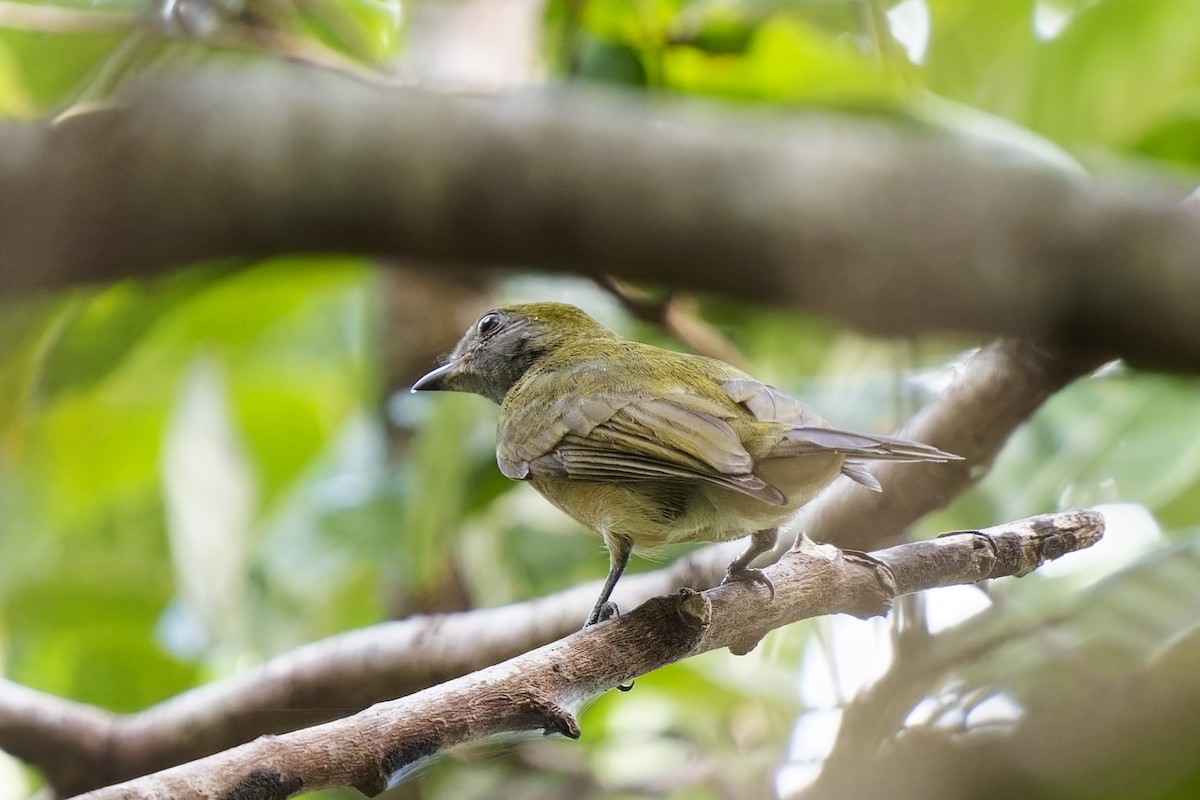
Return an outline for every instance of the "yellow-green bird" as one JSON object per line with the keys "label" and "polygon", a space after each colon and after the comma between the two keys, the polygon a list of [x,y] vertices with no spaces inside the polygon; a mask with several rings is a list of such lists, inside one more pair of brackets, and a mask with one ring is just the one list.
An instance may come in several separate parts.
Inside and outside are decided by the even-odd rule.
{"label": "yellow-green bird", "polygon": [[841,473],[876,492],[881,485],[863,466],[869,460],[943,462],[960,458],[922,443],[882,435],[836,430],[801,402],[717,359],[675,352],[624,339],[573,306],[549,302],[506,306],[485,313],[465,334],[445,363],[419,379],[411,390],[448,390],[476,393],[500,404],[496,458],[504,476],[527,481],[553,504],[603,537],[610,557],[610,572],[585,627],[609,614],[609,598],[633,551],[681,542],[721,542],[751,535],[750,547],[730,564],[724,581],[745,580],[761,583],[774,595],[772,581],[749,563],[775,545],[777,527]]}

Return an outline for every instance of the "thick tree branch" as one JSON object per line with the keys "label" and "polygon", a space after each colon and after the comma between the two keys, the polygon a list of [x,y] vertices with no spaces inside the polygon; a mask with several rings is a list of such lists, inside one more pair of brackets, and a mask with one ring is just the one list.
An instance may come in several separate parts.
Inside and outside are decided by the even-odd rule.
{"label": "thick tree branch", "polygon": [[446,748],[502,732],[542,729],[576,738],[581,734],[573,715],[583,702],[621,683],[674,661],[724,646],[744,652],[773,628],[815,616],[845,612],[863,618],[886,613],[894,596],[933,587],[1027,573],[1047,560],[1091,545],[1103,535],[1103,518],[1096,512],[1078,511],[1033,518],[980,531],[951,534],[932,543],[910,543],[868,556],[805,541],[767,571],[778,590],[773,601],[754,586],[740,583],[653,600],[619,619],[586,630],[503,663],[396,701],[381,703],[351,717],[278,737],[265,737],[227,752],[89,794],[90,798],[170,798],[174,800],[220,797],[283,798],[302,790],[351,785],[370,795],[381,792],[400,769]]}
{"label": "thick tree branch", "polygon": [[1140,363],[1192,369],[1200,364],[1200,230],[1170,196],[1140,186],[1116,186],[1060,174],[949,138],[882,123],[730,113],[690,106],[544,92],[490,99],[438,96],[373,87],[308,69],[278,67],[206,70],[132,91],[121,106],[47,125],[0,128],[0,291],[5,294],[161,271],[211,258],[319,251],[389,254],[433,261],[529,266],[666,282],[810,309],[877,333],[951,329],[1022,335],[1054,344],[1120,354]]}

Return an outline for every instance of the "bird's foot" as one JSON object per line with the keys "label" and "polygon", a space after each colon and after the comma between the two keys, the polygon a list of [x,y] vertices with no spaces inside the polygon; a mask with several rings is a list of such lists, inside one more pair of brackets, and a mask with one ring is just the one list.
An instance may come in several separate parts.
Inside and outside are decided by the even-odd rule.
{"label": "bird's foot", "polygon": [[[583,627],[585,629],[601,622],[620,617],[619,608],[615,602],[609,600],[597,605],[589,616]],[[616,687],[619,691],[626,692],[630,691],[634,686],[634,681],[629,681],[628,683],[620,684]]]}
{"label": "bird's foot", "polygon": [[775,598],[775,588],[771,579],[760,569],[731,563],[722,582],[722,586],[735,581],[740,581],[752,584],[761,584],[767,589],[771,600]]}
{"label": "bird's foot", "polygon": [[[620,617],[619,610],[617,604],[612,601],[607,601],[598,608],[598,621],[601,622]],[[629,692],[634,686],[634,680],[627,683],[619,684],[616,688],[622,692]]]}
{"label": "bird's foot", "polygon": [[585,622],[583,628],[585,629],[591,626],[620,616],[619,609],[615,602],[611,601],[606,601],[595,607]]}

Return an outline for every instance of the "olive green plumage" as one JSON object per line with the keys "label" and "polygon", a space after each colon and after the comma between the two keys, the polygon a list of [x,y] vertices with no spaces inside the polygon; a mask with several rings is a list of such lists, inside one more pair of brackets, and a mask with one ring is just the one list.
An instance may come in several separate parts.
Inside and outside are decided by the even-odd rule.
{"label": "olive green plumage", "polygon": [[458,344],[445,364],[419,380],[412,389],[468,391],[500,403],[496,458],[505,476],[528,481],[553,504],[603,536],[612,560],[609,579],[587,623],[597,622],[633,548],[650,548],[675,542],[724,541],[755,533],[750,548],[730,566],[728,578],[760,581],[774,592],[769,580],[748,563],[773,545],[776,527],[841,473],[876,491],[880,485],[861,465],[867,460],[946,461],[958,458],[930,446],[887,436],[836,430],[799,401],[718,360],[670,351],[623,339],[571,305],[538,303],[503,307],[483,315]]}

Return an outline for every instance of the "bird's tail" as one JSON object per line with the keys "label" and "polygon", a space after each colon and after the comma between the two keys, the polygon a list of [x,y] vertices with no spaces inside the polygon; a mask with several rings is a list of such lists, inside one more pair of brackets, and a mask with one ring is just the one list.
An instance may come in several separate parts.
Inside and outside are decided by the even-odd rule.
{"label": "bird's tail", "polygon": [[771,457],[788,457],[822,453],[834,453],[846,456],[841,472],[872,491],[882,490],[878,480],[866,470],[864,462],[872,461],[925,462],[941,463],[963,459],[959,456],[920,442],[878,434],[854,432],[822,427],[798,427],[788,431],[783,442],[772,449]]}

